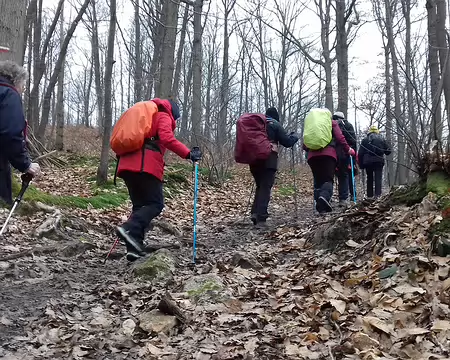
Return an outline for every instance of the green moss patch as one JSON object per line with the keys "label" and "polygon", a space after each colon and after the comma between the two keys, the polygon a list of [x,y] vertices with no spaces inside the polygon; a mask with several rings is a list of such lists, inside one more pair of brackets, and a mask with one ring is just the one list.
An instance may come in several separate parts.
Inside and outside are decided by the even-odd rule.
{"label": "green moss patch", "polygon": [[295,191],[294,187],[290,185],[285,185],[287,186],[279,186],[276,190],[277,194],[283,197],[289,197],[295,195]]}
{"label": "green moss patch", "polygon": [[433,172],[428,175],[427,180],[426,186],[427,192],[432,192],[441,197],[449,194],[450,186],[450,177],[444,172],[439,171],[437,172]]}
{"label": "green moss patch", "polygon": [[163,279],[169,280],[172,275],[175,269],[175,262],[173,258],[167,250],[163,249],[154,253],[142,262],[136,264],[133,270],[136,277],[143,280],[155,281]]}

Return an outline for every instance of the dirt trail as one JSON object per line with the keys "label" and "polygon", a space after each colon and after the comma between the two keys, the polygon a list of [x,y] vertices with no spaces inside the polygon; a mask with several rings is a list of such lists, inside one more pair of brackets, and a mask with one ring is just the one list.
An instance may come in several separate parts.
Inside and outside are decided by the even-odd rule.
{"label": "dirt trail", "polygon": [[[68,246],[67,239],[37,239],[29,235],[42,221],[45,215],[40,213],[28,218],[17,218],[17,227],[12,226],[8,237],[0,238],[0,247],[9,254],[30,248],[35,249],[33,255],[0,262],[0,359],[160,359],[164,360],[187,359],[214,360],[237,359],[444,359],[449,357],[450,301],[433,271],[438,268],[441,275],[450,265],[445,259],[427,258],[423,255],[426,230],[438,214],[418,208],[391,209],[374,206],[328,223],[313,216],[309,180],[305,174],[299,195],[298,218],[294,216],[294,200],[285,192],[291,183],[282,175],[275,190],[270,210],[272,217],[269,229],[255,229],[244,214],[251,186],[248,178],[234,178],[221,189],[203,185],[200,189],[197,265],[192,267],[192,193],[184,193],[167,202],[163,219],[178,228],[174,231],[157,225],[149,234],[148,242],[178,245],[179,249],[170,250],[175,260],[174,274],[155,282],[135,280],[132,268],[123,257],[123,245],[105,265],[103,259],[114,239],[111,235],[112,225],[125,216],[127,208],[103,211],[79,211],[76,217],[86,220],[87,231],[65,228],[76,245]],[[325,237],[344,236],[339,242],[342,249],[336,252],[304,245],[317,231]],[[154,311],[168,292],[182,314],[182,322],[168,315],[156,320]],[[37,250],[39,245],[57,249],[52,252]],[[366,235],[374,223],[383,225]],[[411,271],[417,277],[412,283]]]}

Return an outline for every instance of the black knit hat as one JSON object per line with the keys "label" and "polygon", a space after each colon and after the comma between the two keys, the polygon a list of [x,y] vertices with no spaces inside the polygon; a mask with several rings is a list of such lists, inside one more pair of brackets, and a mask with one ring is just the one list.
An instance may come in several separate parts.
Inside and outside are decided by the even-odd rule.
{"label": "black knit hat", "polygon": [[275,107],[271,107],[267,109],[265,115],[269,117],[278,121],[279,121],[279,114],[276,108]]}
{"label": "black knit hat", "polygon": [[181,115],[180,116],[180,111],[179,107],[176,103],[176,102],[171,99],[167,100],[169,101],[172,109],[172,115],[175,120],[179,119]]}

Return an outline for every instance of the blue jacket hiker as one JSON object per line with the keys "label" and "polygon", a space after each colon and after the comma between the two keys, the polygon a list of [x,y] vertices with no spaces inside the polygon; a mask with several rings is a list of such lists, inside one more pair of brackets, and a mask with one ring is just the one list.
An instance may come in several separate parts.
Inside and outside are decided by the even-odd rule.
{"label": "blue jacket hiker", "polygon": [[34,176],[39,174],[40,168],[37,163],[32,163],[26,148],[26,130],[27,124],[24,115],[21,94],[27,78],[27,73],[25,69],[18,65],[10,61],[2,61],[0,64],[0,199],[8,204],[12,205],[11,165],[20,172],[25,173],[29,173]]}

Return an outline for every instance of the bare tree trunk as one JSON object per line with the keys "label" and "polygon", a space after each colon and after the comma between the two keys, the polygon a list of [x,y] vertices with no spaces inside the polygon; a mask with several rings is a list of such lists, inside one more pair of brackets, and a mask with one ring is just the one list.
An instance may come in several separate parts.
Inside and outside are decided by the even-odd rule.
{"label": "bare tree trunk", "polygon": [[[61,151],[64,149],[64,80],[65,64],[65,60],[63,60],[60,73],[58,79],[57,94],[56,117],[57,121],[55,145],[55,149]],[[62,9],[60,20],[60,47],[62,48],[63,44],[64,34],[64,9]]]}
{"label": "bare tree trunk", "polygon": [[439,90],[440,75],[439,66],[437,31],[437,19],[436,2],[433,0],[427,0],[426,5],[428,16],[428,32],[429,54],[430,82],[431,87],[432,109],[431,135],[431,139],[442,141],[442,129],[441,106],[441,94]]}
{"label": "bare tree trunk", "polygon": [[177,54],[175,70],[171,94],[174,99],[178,99],[178,95],[179,87],[181,72],[181,65],[183,57],[183,53],[188,22],[189,18],[189,9],[186,4],[180,35],[180,40]]}
{"label": "bare tree trunk", "polygon": [[222,4],[224,5],[224,34],[223,51],[222,74],[220,93],[220,104],[219,117],[217,129],[217,143],[219,150],[219,160],[221,165],[219,170],[221,178],[224,175],[226,162],[225,155],[225,150],[227,127],[228,114],[229,90],[229,44],[228,17],[232,10],[237,0],[222,0]]}
{"label": "bare tree trunk", "polygon": [[201,135],[202,113],[202,95],[201,97],[202,84],[202,20],[203,0],[195,0],[194,5],[194,33],[192,55],[193,59],[192,63],[193,75],[193,87],[192,91],[193,95],[191,116],[192,120],[192,133],[191,144],[199,144],[199,139],[197,138]]}
{"label": "bare tree trunk", "polygon": [[185,77],[184,84],[183,105],[183,109],[180,129],[180,133],[182,138],[186,140],[189,138],[188,133],[189,108],[188,106],[190,95],[192,82],[193,72],[193,68],[192,64],[193,60],[192,53],[189,59],[187,75]]}
{"label": "bare tree trunk", "polygon": [[[448,59],[449,53],[449,44],[447,40],[446,25],[447,10],[446,7],[446,0],[436,0],[437,23],[436,24],[437,30],[436,34],[439,52],[439,56],[441,77],[443,78],[443,87],[445,102],[445,106],[447,118],[447,123],[450,129],[450,59]],[[448,137],[450,140],[450,133]]]}
{"label": "bare tree trunk", "polygon": [[412,63],[411,46],[411,0],[402,0],[402,10],[405,21],[405,61],[406,85],[407,107],[407,112],[410,125],[410,133],[412,144],[408,147],[414,158],[418,159],[419,155],[418,148],[420,145],[418,142],[417,119],[414,109],[413,87],[412,83],[413,79],[411,68]]}
{"label": "bare tree trunk", "polygon": [[348,51],[349,47],[348,38],[352,23],[349,23],[348,27],[346,26],[349,18],[355,5],[355,0],[351,0],[348,10],[346,10],[346,0],[338,0],[336,3],[336,54],[338,67],[337,71],[338,89],[338,102],[337,109],[342,112],[343,112],[346,117],[348,116],[348,100],[349,96],[348,81],[349,76],[348,69]]}
{"label": "bare tree trunk", "polygon": [[94,71],[95,86],[96,90],[97,106],[97,115],[98,129],[100,135],[103,131],[103,105],[104,107],[103,98],[104,100],[103,93],[100,65],[100,51],[99,47],[98,26],[96,3],[97,0],[92,0],[92,17],[91,22],[92,32],[91,37],[92,52],[92,56]]}
{"label": "bare tree trunk", "polygon": [[110,0],[110,16],[108,40],[107,47],[107,51],[105,71],[105,93],[104,102],[105,115],[103,132],[102,145],[100,164],[97,171],[97,184],[99,185],[107,183],[109,152],[109,143],[111,134],[112,122],[112,78],[114,59],[114,54],[115,36],[117,16],[116,15],[116,0]]}
{"label": "bare tree trunk", "polygon": [[135,24],[135,62],[134,85],[134,101],[138,102],[142,100],[142,57],[141,42],[140,19],[139,11],[140,5],[140,0],[135,0],[134,7],[135,12],[134,14],[135,20],[134,18]]}
{"label": "bare tree trunk", "polygon": [[41,120],[37,134],[37,140],[43,141],[45,135],[45,131],[48,123],[48,119],[50,110],[50,105],[51,95],[57,82],[64,61],[66,56],[69,43],[77,26],[85,12],[91,0],[85,0],[76,17],[70,27],[66,35],[58,56],[53,73],[49,81],[44,97],[42,108],[42,115]]}
{"label": "bare tree trunk", "polygon": [[85,127],[90,127],[90,118],[89,120],[90,115],[89,111],[90,103],[90,97],[92,92],[91,87],[92,87],[93,77],[94,70],[93,69],[92,63],[91,62],[89,69],[89,73],[84,77],[88,76],[87,81],[85,81],[84,93],[83,114],[83,123]]}
{"label": "bare tree trunk", "polygon": [[171,97],[172,84],[174,72],[174,62],[178,16],[179,0],[166,0],[165,6],[167,10],[164,23],[164,37],[161,55],[161,65],[160,78],[157,96],[163,98],[167,98]]}
{"label": "bare tree trunk", "polygon": [[10,51],[5,53],[0,53],[0,60],[12,60],[21,65],[23,64],[23,49],[25,42],[24,36],[27,4],[27,0],[0,0],[0,46],[6,47],[10,49]]}

